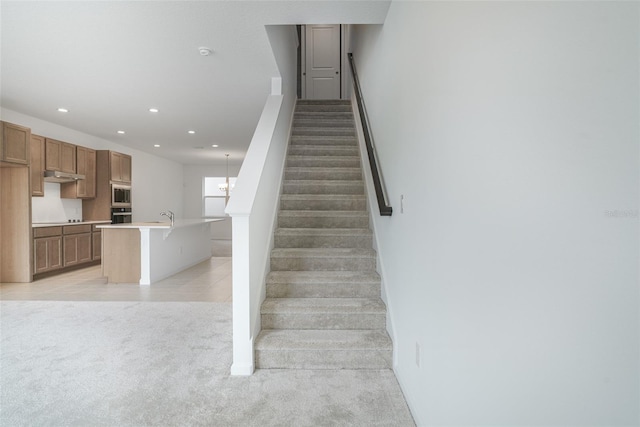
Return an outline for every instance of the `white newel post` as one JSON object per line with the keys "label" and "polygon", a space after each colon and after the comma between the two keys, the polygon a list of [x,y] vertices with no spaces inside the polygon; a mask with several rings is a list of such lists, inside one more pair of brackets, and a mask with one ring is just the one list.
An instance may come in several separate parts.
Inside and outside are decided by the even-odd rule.
{"label": "white newel post", "polygon": [[250,268],[249,221],[250,217],[246,215],[232,215],[233,248],[232,248],[233,280],[232,303],[233,339],[233,362],[231,368],[231,375],[251,375],[254,370],[253,338],[251,328]]}

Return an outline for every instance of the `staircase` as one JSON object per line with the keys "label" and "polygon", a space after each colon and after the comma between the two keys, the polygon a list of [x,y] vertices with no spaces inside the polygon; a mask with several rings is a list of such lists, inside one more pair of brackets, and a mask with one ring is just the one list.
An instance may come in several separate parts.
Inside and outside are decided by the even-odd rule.
{"label": "staircase", "polygon": [[386,331],[386,308],[380,297],[380,278],[375,270],[376,256],[373,250],[362,172],[351,106],[348,101],[298,101],[287,159],[274,248],[271,254],[271,271],[267,277],[266,298],[261,309],[262,330],[255,343],[256,368],[266,369],[391,369],[392,347]]}

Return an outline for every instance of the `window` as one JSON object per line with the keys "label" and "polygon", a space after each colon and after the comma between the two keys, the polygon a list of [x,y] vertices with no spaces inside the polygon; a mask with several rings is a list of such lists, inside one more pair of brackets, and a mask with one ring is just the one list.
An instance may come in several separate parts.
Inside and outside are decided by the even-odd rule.
{"label": "window", "polygon": [[[224,210],[226,206],[226,193],[225,191],[226,177],[205,177],[203,184],[203,217],[222,217],[226,216]],[[230,193],[231,193],[235,185],[236,177],[229,177]]]}

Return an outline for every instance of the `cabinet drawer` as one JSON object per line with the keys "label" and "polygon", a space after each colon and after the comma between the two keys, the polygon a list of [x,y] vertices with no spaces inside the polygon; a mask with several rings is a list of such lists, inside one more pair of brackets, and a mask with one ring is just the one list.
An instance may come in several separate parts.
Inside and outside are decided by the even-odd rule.
{"label": "cabinet drawer", "polygon": [[92,228],[91,224],[85,224],[81,225],[63,226],[63,234],[67,235],[72,234],[90,233],[92,229]]}
{"label": "cabinet drawer", "polygon": [[56,226],[54,227],[42,227],[34,228],[33,230],[33,234],[34,238],[45,237],[57,236],[62,235],[62,227],[60,226]]}

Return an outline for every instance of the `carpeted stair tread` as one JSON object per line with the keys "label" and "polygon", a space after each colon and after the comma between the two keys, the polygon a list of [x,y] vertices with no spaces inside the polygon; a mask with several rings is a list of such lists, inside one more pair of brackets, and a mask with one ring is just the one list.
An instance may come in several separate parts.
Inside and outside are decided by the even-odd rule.
{"label": "carpeted stair tread", "polygon": [[290,147],[289,154],[293,155],[312,156],[357,156],[359,152],[358,146],[338,145],[334,146],[320,145],[313,145],[307,144],[305,145],[295,145]]}
{"label": "carpeted stair tread", "polygon": [[265,298],[261,308],[261,324],[264,329],[316,329],[339,330],[343,329],[358,330],[385,329],[386,308],[383,302],[378,298]]}
{"label": "carpeted stair tread", "polygon": [[369,227],[369,217],[367,211],[331,211],[309,210],[282,210],[278,216],[278,227],[283,228],[353,228],[357,229]]}
{"label": "carpeted stair tread", "polygon": [[329,271],[271,271],[267,277],[266,297],[275,298],[380,298],[380,276],[374,272],[367,272],[347,271],[343,272]]}
{"label": "carpeted stair tread", "polygon": [[276,271],[268,273],[267,283],[275,284],[276,283],[285,283],[289,284],[293,283],[308,284],[346,284],[356,282],[361,283],[363,282],[376,284],[380,284],[380,276],[375,272],[349,271]]}
{"label": "carpeted stair tread", "polygon": [[266,298],[262,305],[261,314],[285,313],[310,314],[325,313],[346,313],[350,314],[359,313],[365,313],[382,314],[386,313],[386,308],[383,302],[378,298]]}
{"label": "carpeted stair tread", "polygon": [[350,127],[343,128],[335,127],[305,127],[300,126],[292,128],[292,135],[322,135],[332,136],[334,135],[353,136],[357,135],[355,129]]}
{"label": "carpeted stair tread", "polygon": [[322,117],[324,118],[312,117],[306,118],[298,117],[294,117],[293,123],[293,127],[304,128],[346,128],[353,129],[353,119],[349,117],[343,118],[336,117],[328,118]]}
{"label": "carpeted stair tread", "polygon": [[297,135],[291,137],[291,147],[302,145],[313,145],[336,146],[357,146],[357,139],[353,136],[321,136],[313,135],[309,136]]}
{"label": "carpeted stair tread", "polygon": [[322,99],[300,99],[296,102],[298,106],[307,106],[305,105],[314,106],[342,105],[351,106],[351,100]]}
{"label": "carpeted stair tread", "polygon": [[283,185],[283,194],[336,194],[347,195],[345,194],[361,195],[365,193],[364,182],[361,180],[284,180]]}
{"label": "carpeted stair tread", "polygon": [[299,119],[309,119],[330,120],[335,119],[346,120],[350,119],[353,120],[353,113],[346,111],[297,111],[294,115],[294,120]]}
{"label": "carpeted stair tread", "polygon": [[271,253],[272,258],[298,258],[302,257],[307,258],[352,258],[375,259],[375,253],[373,249],[351,248],[274,248]]}
{"label": "carpeted stair tread", "polygon": [[391,350],[392,346],[391,340],[385,331],[375,330],[263,330],[259,335],[256,341],[256,350],[281,349],[306,350],[324,350],[331,349],[342,350],[347,349],[356,351],[376,349],[383,350]]}
{"label": "carpeted stair tread", "polygon": [[319,210],[344,211],[348,210],[359,211],[366,211],[366,198],[364,194],[360,195],[346,195],[324,194],[282,194],[280,198],[280,206],[281,212],[285,210]]}
{"label": "carpeted stair tread", "polygon": [[285,236],[296,236],[300,235],[311,236],[341,236],[345,235],[358,236],[372,236],[373,234],[371,230],[367,228],[278,228],[275,232],[276,235]]}
{"label": "carpeted stair tread", "polygon": [[361,181],[363,180],[361,169],[357,168],[341,167],[323,167],[286,167],[284,173],[284,181],[288,183],[292,181]]}
{"label": "carpeted stair tread", "polygon": [[289,155],[287,158],[286,163],[288,167],[360,167],[360,156],[317,156],[295,155]]}

